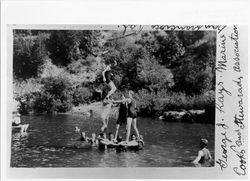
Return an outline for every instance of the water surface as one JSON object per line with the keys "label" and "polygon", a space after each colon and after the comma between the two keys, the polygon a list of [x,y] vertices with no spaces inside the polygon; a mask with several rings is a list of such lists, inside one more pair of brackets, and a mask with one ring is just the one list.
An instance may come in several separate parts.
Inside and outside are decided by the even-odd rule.
{"label": "water surface", "polygon": [[[208,139],[209,143],[208,148],[214,158],[214,125],[209,124],[181,123],[174,123],[164,122],[160,120],[151,118],[138,118],[138,129],[143,136],[145,144],[144,149],[136,152],[117,152],[112,149],[101,152],[96,147],[88,146],[80,148],[76,148],[74,139],[75,140],[81,136],[75,132],[75,125],[86,131],[86,135],[90,137],[92,132],[98,134],[101,127],[101,123],[99,118],[91,118],[78,114],[76,115],[64,115],[22,116],[22,122],[30,124],[27,135],[22,135],[17,132],[12,131],[11,162],[11,167],[191,167],[195,166],[191,162],[197,155],[199,147],[199,140],[204,137]],[[109,125],[108,132],[115,132],[115,120],[111,119]],[[121,135],[125,138],[125,126],[122,126],[120,130]]]}

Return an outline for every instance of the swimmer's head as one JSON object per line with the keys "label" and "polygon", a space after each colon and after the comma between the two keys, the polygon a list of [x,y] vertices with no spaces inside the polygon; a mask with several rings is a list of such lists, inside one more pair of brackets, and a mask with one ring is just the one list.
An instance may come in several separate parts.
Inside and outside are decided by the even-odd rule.
{"label": "swimmer's head", "polygon": [[203,138],[203,139],[200,140],[200,148],[202,149],[208,145],[208,140]]}
{"label": "swimmer's head", "polygon": [[106,140],[107,136],[106,133],[103,133],[103,138],[105,138]]}
{"label": "swimmer's head", "polygon": [[86,133],[84,132],[82,132],[82,136],[86,136]]}
{"label": "swimmer's head", "polygon": [[100,133],[99,135],[102,139],[104,137],[104,133]]}
{"label": "swimmer's head", "polygon": [[92,138],[95,138],[96,136],[96,134],[94,133],[92,133]]}
{"label": "swimmer's head", "polygon": [[111,140],[115,137],[114,136],[112,132],[111,131],[108,135],[110,140]]}
{"label": "swimmer's head", "polygon": [[143,135],[140,135],[139,139],[140,137],[140,140],[143,140]]}
{"label": "swimmer's head", "polygon": [[117,137],[117,142],[121,142],[122,141],[122,137],[120,136]]}
{"label": "swimmer's head", "polygon": [[136,137],[133,133],[131,136],[131,140],[136,140]]}

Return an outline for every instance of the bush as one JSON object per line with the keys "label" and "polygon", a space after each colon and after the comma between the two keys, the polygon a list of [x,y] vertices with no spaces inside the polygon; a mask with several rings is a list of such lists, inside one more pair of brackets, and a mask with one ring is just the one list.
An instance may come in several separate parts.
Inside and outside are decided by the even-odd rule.
{"label": "bush", "polygon": [[72,106],[71,102],[69,98],[61,99],[56,99],[54,95],[48,94],[45,92],[41,92],[43,93],[39,93],[39,94],[35,99],[33,108],[36,113],[51,113],[56,112],[63,113],[69,111],[72,107]]}
{"label": "bush", "polygon": [[76,88],[76,89],[73,94],[73,104],[77,106],[80,104],[89,103],[87,102],[91,101],[93,95],[92,91],[88,88],[84,87],[80,87]]}
{"label": "bush", "polygon": [[64,112],[69,111],[72,107],[72,103],[71,86],[70,81],[66,79],[59,76],[57,77],[51,77],[45,78],[42,80],[42,84],[44,85],[43,89],[36,97],[34,103],[34,107],[35,112],[41,113],[45,112],[49,113],[56,112]]}
{"label": "bush", "polygon": [[147,90],[142,89],[144,90],[137,91],[139,92],[135,95],[137,101],[138,113],[142,116],[158,116],[162,114],[166,111],[177,111],[195,109],[205,109],[207,113],[207,111],[212,111],[209,113],[213,113],[215,105],[215,96],[214,91],[210,91],[199,95],[189,96],[188,97],[185,93],[177,92],[179,93],[173,92],[169,92],[165,90],[156,93],[147,91]]}
{"label": "bush", "polygon": [[18,107],[18,111],[21,113],[19,114],[28,114],[33,111],[34,95],[31,93],[27,93],[25,94],[24,94],[20,96],[17,98],[16,99],[20,104],[19,109]]}

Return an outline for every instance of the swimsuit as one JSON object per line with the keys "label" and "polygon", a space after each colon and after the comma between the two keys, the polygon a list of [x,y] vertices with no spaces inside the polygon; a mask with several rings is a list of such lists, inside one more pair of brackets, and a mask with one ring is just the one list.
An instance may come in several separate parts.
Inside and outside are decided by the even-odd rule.
{"label": "swimsuit", "polygon": [[210,160],[209,153],[208,149],[204,148],[200,151],[203,151],[204,155],[204,157],[203,155],[199,161],[199,163],[203,164],[208,161]]}
{"label": "swimsuit", "polygon": [[131,99],[131,101],[128,105],[128,117],[134,119],[137,117],[136,108],[136,103],[134,99]]}
{"label": "swimsuit", "polygon": [[81,136],[80,141],[86,141],[86,138],[82,137]]}
{"label": "swimsuit", "polygon": [[106,81],[107,85],[108,84],[112,81],[111,78],[112,80],[112,75],[111,71],[106,71],[104,74]]}
{"label": "swimsuit", "polygon": [[13,121],[12,126],[19,126],[21,124],[17,124],[14,122]]}
{"label": "swimsuit", "polygon": [[122,124],[126,124],[126,120],[128,112],[127,104],[125,103],[121,103],[120,106],[119,111],[119,115],[117,120],[117,124],[122,125]]}

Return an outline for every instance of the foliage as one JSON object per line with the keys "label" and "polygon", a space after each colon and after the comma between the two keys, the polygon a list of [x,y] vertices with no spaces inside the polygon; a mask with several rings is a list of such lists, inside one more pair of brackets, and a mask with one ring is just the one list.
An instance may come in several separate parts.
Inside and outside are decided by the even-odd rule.
{"label": "foliage", "polygon": [[73,94],[73,104],[77,106],[80,104],[89,103],[91,101],[93,94],[89,88],[85,87],[77,87]]}
{"label": "foliage", "polygon": [[31,31],[28,31],[25,33],[14,30],[13,35],[14,33],[14,39],[13,68],[15,79],[25,79],[38,76],[39,71],[38,73],[39,68],[43,63],[43,58],[45,58],[47,54],[45,44],[45,42],[48,38],[48,34],[44,33],[40,33],[36,36],[33,36]]}
{"label": "foliage", "polygon": [[46,113],[59,112],[65,112],[71,109],[72,105],[71,85],[69,81],[67,79],[60,77],[47,77],[49,78],[44,78],[42,81],[43,86],[43,90],[39,93],[34,102],[34,110],[39,113],[48,112]]}
{"label": "foliage", "polygon": [[51,35],[50,40],[47,44],[47,47],[50,53],[50,57],[56,65],[67,65],[74,60],[77,60],[81,58],[85,58],[89,55],[94,54],[94,52],[93,47],[97,46],[95,40],[94,31],[90,31],[84,30],[86,31],[72,30],[59,30],[57,31],[52,31]]}
{"label": "foliage", "polygon": [[184,93],[178,92],[179,93],[169,92],[165,90],[159,91],[156,95],[156,93],[148,91],[144,89],[139,91],[138,92],[135,97],[136,97],[138,109],[139,114],[143,116],[161,115],[165,111],[177,111],[195,109],[204,109],[210,111],[214,109],[215,101],[215,95],[213,91],[207,92],[203,94],[199,95],[197,95],[189,96]]}
{"label": "foliage", "polygon": [[17,98],[17,100],[20,104],[19,109],[18,107],[18,111],[22,114],[28,114],[33,111],[34,95],[35,94],[30,93],[26,93],[22,95]]}
{"label": "foliage", "polygon": [[15,98],[22,100],[22,111],[30,112],[33,108],[37,112],[64,112],[70,109],[72,104],[77,105],[97,100],[95,93],[102,92],[104,97],[109,90],[107,85],[103,82],[102,73],[106,64],[112,64],[111,68],[114,74],[113,80],[119,91],[131,89],[135,91],[138,100],[139,110],[141,114],[158,115],[167,110],[196,109],[208,109],[213,110],[215,85],[216,33],[207,31],[143,31],[138,34],[124,37],[121,31],[101,31],[79,30],[14,30],[14,50],[13,59],[14,81],[14,88]]}

